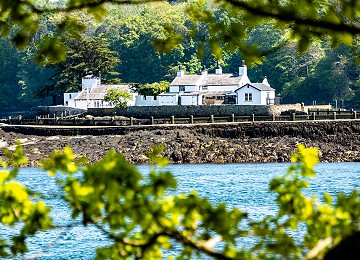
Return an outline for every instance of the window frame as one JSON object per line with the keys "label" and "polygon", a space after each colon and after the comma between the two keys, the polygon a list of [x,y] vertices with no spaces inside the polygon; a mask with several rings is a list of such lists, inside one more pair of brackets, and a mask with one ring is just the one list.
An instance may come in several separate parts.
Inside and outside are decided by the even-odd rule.
{"label": "window frame", "polygon": [[248,102],[252,102],[253,101],[253,97],[252,93],[244,93],[244,101]]}

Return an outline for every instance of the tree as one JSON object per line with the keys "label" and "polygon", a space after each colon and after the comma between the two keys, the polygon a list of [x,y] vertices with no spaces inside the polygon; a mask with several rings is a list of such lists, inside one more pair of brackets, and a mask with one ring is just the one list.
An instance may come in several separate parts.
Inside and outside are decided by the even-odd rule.
{"label": "tree", "polygon": [[3,108],[11,106],[11,104],[16,104],[16,98],[20,90],[18,85],[16,77],[18,70],[18,64],[20,63],[20,59],[19,54],[14,46],[13,46],[5,39],[0,39],[0,68],[2,72],[6,72],[0,74],[0,104]]}
{"label": "tree", "polygon": [[131,8],[129,7],[124,8],[123,12],[117,12],[111,17],[105,18],[103,23],[98,29],[98,31],[107,32],[109,41],[113,50],[118,52],[118,56],[121,62],[116,69],[119,71],[122,81],[144,84],[149,83],[158,82],[162,80],[170,80],[173,75],[169,75],[169,68],[181,61],[184,57],[184,49],[188,47],[183,42],[166,53],[161,53],[154,48],[153,42],[166,37],[166,32],[163,28],[167,26],[173,27],[176,32],[186,34],[187,30],[185,23],[185,16],[182,11],[184,7],[171,5],[168,3],[153,3]]}
{"label": "tree", "polygon": [[[316,198],[306,198],[301,191],[309,187],[307,179],[315,176],[314,167],[318,161],[317,150],[299,145],[298,150],[291,158],[293,163],[283,177],[277,176],[270,182],[269,189],[277,194],[276,199],[279,207],[276,216],[266,216],[260,220],[252,220],[247,213],[236,209],[228,209],[224,203],[213,205],[205,198],[200,198],[195,192],[175,196],[173,192],[165,192],[176,187],[176,181],[170,172],[160,170],[168,161],[161,156],[162,147],[155,147],[148,154],[149,159],[155,164],[150,173],[149,178],[145,179],[134,166],[126,162],[122,155],[111,150],[99,163],[79,168],[69,146],[62,151],[55,151],[51,157],[43,161],[42,166],[52,177],[62,172],[65,176],[58,184],[63,191],[64,199],[72,210],[72,218],[81,218],[83,225],[92,224],[107,236],[111,242],[108,247],[97,249],[97,257],[101,259],[160,259],[163,252],[170,249],[174,241],[183,245],[183,249],[179,254],[185,258],[189,258],[195,253],[217,259],[242,259],[303,258],[307,259],[323,257],[330,249],[336,247],[345,238],[357,233],[360,217],[360,196],[357,190],[347,195],[339,194],[335,203],[329,194],[324,194],[321,202]],[[33,193],[14,181],[17,173],[17,168],[0,172],[0,223],[7,225],[22,223],[20,233],[12,238],[12,242],[0,240],[0,257],[9,256],[9,252],[14,256],[26,252],[26,236],[53,228],[49,215],[50,209],[40,200],[34,203],[29,195]],[[16,166],[27,161],[22,155],[21,145],[12,153],[6,151],[9,162]],[[238,248],[238,236],[256,238],[254,247],[249,248]],[[294,237],[292,231],[298,230],[299,226],[305,226],[306,232],[302,238]],[[246,220],[246,227],[238,224]],[[81,170],[81,176],[73,174]],[[2,166],[7,167],[8,163],[2,162]],[[221,240],[221,246],[216,246]]]}
{"label": "tree", "polygon": [[67,58],[65,61],[55,64],[49,64],[48,67],[55,71],[51,78],[52,83],[45,86],[37,91],[37,95],[41,97],[48,96],[55,94],[60,94],[71,91],[77,91],[81,89],[81,78],[90,72],[101,75],[102,80],[106,82],[108,76],[118,75],[113,70],[119,61],[119,59],[115,56],[116,52],[109,50],[109,44],[103,36],[99,34],[99,36],[88,38],[81,36],[78,38],[66,37],[64,38],[67,48],[66,54]]}
{"label": "tree", "polygon": [[138,92],[140,95],[147,96],[157,96],[162,93],[166,91],[169,87],[169,82],[163,81],[159,82],[157,82],[149,84],[135,84],[133,87],[134,91]]}
{"label": "tree", "polygon": [[[360,7],[358,1],[350,1],[344,0],[334,1],[328,0],[324,1],[290,0],[280,1],[264,0],[223,0],[214,5],[228,12],[228,16],[234,18],[227,23],[222,20],[218,20],[214,13],[213,4],[204,8],[204,0],[200,0],[199,3],[188,8],[187,13],[191,16],[195,23],[203,22],[208,25],[207,29],[210,36],[207,40],[217,58],[221,58],[222,48],[230,50],[240,49],[246,61],[256,61],[259,56],[256,48],[250,48],[245,43],[247,36],[246,30],[264,22],[274,21],[277,28],[289,30],[287,40],[297,39],[299,52],[303,52],[308,48],[311,41],[328,37],[334,46],[343,43],[353,46],[353,41],[358,39],[360,28],[358,20]],[[85,10],[99,19],[103,17],[107,8],[106,3],[121,5],[132,4],[136,5],[150,2],[146,0],[137,1],[99,0],[91,1],[87,0],[62,2],[53,4],[49,4],[42,1],[10,1],[2,0],[0,6],[1,34],[5,36],[9,35],[11,26],[19,28],[12,36],[12,40],[18,47],[24,47],[32,38],[37,31],[41,17],[47,14],[61,13],[68,14],[78,10]],[[41,45],[39,51],[40,55],[47,55],[57,59],[61,57],[61,49],[56,36],[52,36],[45,40],[46,44]],[[178,32],[168,29],[168,38],[158,42],[159,49],[167,50],[178,45],[180,40]],[[84,29],[77,20],[72,17],[65,15],[56,25],[60,32],[71,31],[75,34],[79,32],[66,26],[69,22],[79,29]],[[192,36],[203,32],[194,28]]]}
{"label": "tree", "polygon": [[[265,54],[277,49],[292,40],[296,40],[299,53],[302,53],[307,50],[311,42],[317,39],[323,40],[328,37],[334,47],[341,43],[352,46],[357,39],[360,32],[360,25],[358,20],[360,6],[357,2],[341,0],[339,1],[312,1],[300,0],[292,1],[288,0],[284,1],[274,1],[270,0],[262,1],[258,0],[254,1],[244,0],[223,0],[219,2],[219,7],[228,12],[228,16],[234,19],[226,21],[217,19],[213,9],[204,7],[203,1],[199,1],[199,5],[194,5],[188,9],[188,13],[196,23],[202,22],[208,25],[208,29],[210,37],[206,40],[212,47],[213,51],[219,59],[222,53],[222,49],[229,50],[240,49],[244,59],[250,64],[254,62],[259,62],[261,57]],[[284,36],[278,46],[273,46],[269,49],[260,49],[255,46],[249,46],[246,43],[248,36],[247,30],[261,24],[270,22],[274,24],[277,28],[283,30]],[[199,34],[204,32],[196,31]]]}
{"label": "tree", "polygon": [[129,92],[125,90],[121,90],[112,88],[113,89],[109,89],[104,97],[104,101],[106,101],[115,106],[115,108],[125,108],[128,106],[128,102],[131,100],[133,100],[133,96]]}

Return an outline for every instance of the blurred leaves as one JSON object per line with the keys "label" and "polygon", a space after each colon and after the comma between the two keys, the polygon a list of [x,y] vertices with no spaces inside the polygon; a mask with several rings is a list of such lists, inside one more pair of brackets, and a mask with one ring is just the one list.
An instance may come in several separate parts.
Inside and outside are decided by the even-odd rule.
{"label": "blurred leaves", "polygon": [[[150,174],[145,176],[139,173],[136,167],[128,163],[123,156],[112,150],[97,163],[79,169],[74,163],[75,157],[69,148],[56,152],[48,159],[43,162],[43,166],[51,175],[65,173],[67,177],[59,183],[64,193],[64,198],[72,210],[72,218],[81,218],[83,225],[92,224],[107,236],[111,242],[107,247],[97,249],[97,258],[131,259],[134,257],[144,259],[162,259],[164,251],[171,250],[174,242],[182,244],[183,248],[178,258],[190,258],[195,255],[217,259],[225,259],[322,258],[328,250],[343,241],[343,239],[357,232],[360,218],[360,203],[359,192],[355,190],[347,195],[339,193],[335,201],[328,193],[323,196],[324,204],[314,197],[308,198],[304,196],[303,190],[309,188],[308,177],[313,177],[315,173],[313,167],[318,163],[317,150],[299,145],[298,150],[292,157],[293,163],[285,175],[274,178],[270,183],[270,190],[276,193],[276,199],[279,208],[277,214],[253,221],[246,213],[234,208],[229,208],[223,203],[214,206],[205,198],[200,198],[195,191],[185,194],[175,194],[176,181],[170,172],[161,169],[168,162],[161,155],[164,146],[154,147],[148,153],[149,160],[160,168],[150,168]],[[13,226],[19,222],[25,223],[20,233],[12,238],[12,244],[0,239],[0,257],[10,257],[9,252],[5,249],[10,249],[13,256],[26,252],[26,237],[42,230],[51,228],[51,220],[48,216],[49,210],[40,200],[36,203],[31,202],[28,190],[10,178],[11,174],[5,170],[0,173],[0,219],[2,224]],[[256,237],[253,247],[240,248],[238,237]],[[304,236],[296,232],[300,226],[306,231]],[[81,175],[72,175],[77,170],[81,170]],[[18,149],[17,156],[21,155]]]}
{"label": "blurred leaves", "polygon": [[[287,0],[283,1],[261,0],[219,0],[214,2],[199,0],[190,3],[186,11],[194,23],[187,25],[192,28],[192,35],[196,41],[205,42],[210,46],[213,54],[219,61],[222,56],[222,51],[238,49],[242,52],[246,53],[247,46],[245,42],[247,38],[247,31],[263,23],[275,22],[285,30],[290,31],[290,38],[298,41],[298,51],[301,53],[305,52],[313,40],[329,38],[334,47],[342,43],[352,46],[360,31],[359,17],[360,9],[359,1],[329,1]],[[61,33],[67,32],[75,35],[84,30],[86,25],[79,23],[74,14],[78,11],[85,12],[99,21],[107,14],[107,10],[110,5],[141,4],[152,1],[129,1],[103,0],[91,1],[87,0],[79,1],[69,1],[65,3],[41,3],[34,1],[9,1],[1,0],[0,7],[1,34],[7,37],[10,33],[10,28],[14,27],[18,29],[15,34],[11,36],[13,41],[18,47],[23,48],[28,44],[39,29],[39,22],[43,16],[63,13],[64,17],[57,25]],[[154,40],[154,44],[158,51],[167,53],[180,44],[183,35],[175,30],[168,24],[163,24],[164,35]],[[258,62],[263,53],[260,52],[248,52],[249,63]],[[48,52],[42,52],[40,56],[51,54],[52,58],[62,58],[54,52],[63,50],[48,46]],[[57,45],[55,40],[49,45]]]}
{"label": "blurred leaves", "polygon": [[[46,230],[51,227],[50,208],[44,205],[42,201],[35,202],[33,197],[35,194],[19,183],[13,180],[16,178],[18,171],[18,167],[27,163],[28,159],[23,156],[23,150],[19,142],[13,152],[6,149],[5,154],[8,160],[8,164],[3,162],[3,167],[13,166],[10,170],[5,168],[0,171],[0,224],[13,227],[18,226],[18,232],[7,241],[0,237],[0,257],[11,257],[10,253],[14,256],[18,254],[23,254],[28,250],[25,241],[27,236],[32,235],[41,230]],[[22,225],[17,224],[22,223]]]}

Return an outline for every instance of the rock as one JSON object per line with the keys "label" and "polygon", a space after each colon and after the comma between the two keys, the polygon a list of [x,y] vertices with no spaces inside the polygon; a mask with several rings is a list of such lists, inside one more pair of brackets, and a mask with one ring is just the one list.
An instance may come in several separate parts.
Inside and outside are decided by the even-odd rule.
{"label": "rock", "polygon": [[2,149],[9,146],[8,143],[9,142],[4,141],[0,141],[0,149]]}

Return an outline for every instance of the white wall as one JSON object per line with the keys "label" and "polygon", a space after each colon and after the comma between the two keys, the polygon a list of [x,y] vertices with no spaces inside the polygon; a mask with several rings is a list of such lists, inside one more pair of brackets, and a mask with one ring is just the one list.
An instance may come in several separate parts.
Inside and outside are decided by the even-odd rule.
{"label": "white wall", "polygon": [[267,100],[268,94],[269,92],[269,99],[272,99],[272,102],[274,102],[275,95],[275,91],[262,91],[261,94],[261,105],[268,105]]}
{"label": "white wall", "polygon": [[95,86],[101,84],[100,78],[96,77],[92,77],[94,78],[82,78],[82,90],[90,89]]}
{"label": "white wall", "polygon": [[87,105],[87,101],[85,100],[75,100],[75,105],[74,107],[87,110],[88,106]]}
{"label": "white wall", "polygon": [[169,92],[175,93],[179,93],[179,86],[170,86],[169,88]]}
{"label": "white wall", "polygon": [[[199,91],[199,86],[195,85],[188,85],[190,86],[185,86],[185,91],[181,91],[182,92],[190,92]],[[180,91],[180,87],[181,86],[170,86],[169,88],[169,92],[172,93],[179,93]]]}
{"label": "white wall", "polygon": [[138,95],[135,100],[135,105],[138,106],[158,106],[159,104],[159,100],[157,99],[155,100],[153,96],[146,96]]}
{"label": "white wall", "polygon": [[[260,91],[252,87],[243,87],[236,92],[237,94],[237,101],[239,105],[261,105],[261,95]],[[252,101],[245,101],[245,93],[252,93]]]}
{"label": "white wall", "polygon": [[181,105],[202,105],[202,101],[203,97],[202,95],[187,95],[185,96],[181,96]]}
{"label": "white wall", "polygon": [[144,96],[137,96],[135,101],[135,105],[138,106],[149,106],[174,105],[178,105],[178,95],[176,94],[172,95],[160,95],[155,98],[154,96],[146,96],[146,100]]}
{"label": "white wall", "polygon": [[245,85],[246,84],[251,83],[247,75],[245,75],[241,77],[240,84],[239,82],[240,87]]}
{"label": "white wall", "polygon": [[190,85],[192,86],[185,86],[185,92],[190,92],[199,91],[199,87],[195,85]]}
{"label": "white wall", "polygon": [[73,107],[75,107],[75,105],[74,101],[75,97],[79,94],[78,92],[75,92],[71,93],[64,93],[64,106]]}
{"label": "white wall", "polygon": [[178,105],[178,95],[160,95],[158,96],[159,104],[160,105]]}
{"label": "white wall", "polygon": [[206,90],[201,89],[200,91],[206,91],[204,92],[209,91],[234,91],[240,87],[237,85],[234,86],[208,86],[208,89]]}

